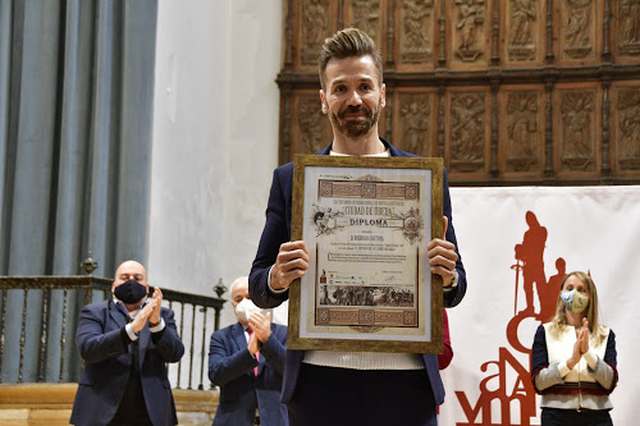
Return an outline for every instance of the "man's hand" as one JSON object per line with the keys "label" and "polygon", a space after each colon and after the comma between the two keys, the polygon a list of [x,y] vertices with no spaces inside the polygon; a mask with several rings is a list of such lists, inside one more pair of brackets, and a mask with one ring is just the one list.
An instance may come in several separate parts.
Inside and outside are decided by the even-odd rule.
{"label": "man's hand", "polygon": [[269,338],[271,334],[271,314],[267,313],[266,315],[259,312],[254,312],[249,320],[249,325],[253,331],[253,335],[256,336],[260,343],[265,343]]}
{"label": "man's hand", "polygon": [[157,303],[156,299],[151,299],[137,314],[131,323],[133,331],[137,334],[143,329],[146,324],[152,313],[156,307],[156,303]]}
{"label": "man's hand", "polygon": [[431,272],[441,276],[443,281],[443,286],[448,287],[452,285],[455,274],[455,268],[458,257],[456,252],[456,248],[454,244],[446,240],[446,236],[448,225],[448,218],[443,215],[444,225],[443,239],[435,238],[430,241],[427,247],[427,253]]}
{"label": "man's hand", "polygon": [[270,281],[271,287],[276,290],[288,289],[293,281],[303,276],[309,266],[309,254],[305,242],[301,240],[283,243],[281,246],[274,265],[271,270]]}
{"label": "man's hand", "polygon": [[151,314],[149,318],[149,322],[152,327],[156,326],[160,323],[161,319],[161,305],[163,298],[162,292],[159,287],[155,287],[151,300],[155,301],[156,303],[155,307]]}
{"label": "man's hand", "polygon": [[256,354],[259,350],[258,338],[255,332],[252,332],[250,336],[248,344],[248,350],[255,359],[256,355]]}

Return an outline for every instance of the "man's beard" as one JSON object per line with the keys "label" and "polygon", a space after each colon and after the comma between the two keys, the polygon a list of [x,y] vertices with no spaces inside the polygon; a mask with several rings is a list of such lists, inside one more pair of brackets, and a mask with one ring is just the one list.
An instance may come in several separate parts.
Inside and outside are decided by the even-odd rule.
{"label": "man's beard", "polygon": [[[350,106],[341,111],[337,114],[333,113],[329,115],[330,120],[334,128],[348,137],[356,139],[365,135],[377,124],[379,115],[380,108],[370,109],[364,104],[356,107]],[[355,113],[364,113],[364,119],[360,120],[345,120],[345,116],[348,114],[353,114]]]}

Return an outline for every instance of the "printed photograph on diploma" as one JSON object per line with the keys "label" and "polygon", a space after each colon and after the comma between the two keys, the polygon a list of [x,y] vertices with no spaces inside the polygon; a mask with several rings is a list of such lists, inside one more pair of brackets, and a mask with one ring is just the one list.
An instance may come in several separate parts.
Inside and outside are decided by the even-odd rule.
{"label": "printed photograph on diploma", "polygon": [[300,281],[291,287],[289,311],[289,347],[293,349],[339,350],[437,353],[441,339],[441,323],[442,291],[437,278],[431,276],[426,257],[426,246],[432,235],[439,235],[442,227],[442,162],[438,159],[412,158],[390,158],[386,159],[318,156],[299,156],[295,163],[292,228],[292,239],[304,239],[310,254],[310,268]]}

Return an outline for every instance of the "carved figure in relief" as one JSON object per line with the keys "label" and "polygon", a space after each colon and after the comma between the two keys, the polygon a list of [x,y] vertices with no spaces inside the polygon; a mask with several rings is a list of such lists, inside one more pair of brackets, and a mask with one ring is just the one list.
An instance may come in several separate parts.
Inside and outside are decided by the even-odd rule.
{"label": "carved figure in relief", "polygon": [[593,137],[590,124],[594,101],[594,94],[591,92],[571,92],[563,94],[561,103],[562,125],[563,132],[562,145],[562,162],[568,167],[572,169],[585,169],[591,164]]}
{"label": "carved figure in relief", "polygon": [[619,32],[620,42],[619,47],[623,53],[634,54],[640,53],[640,0],[620,0],[619,16],[621,24],[621,31]]}
{"label": "carved figure in relief", "polygon": [[619,149],[619,160],[623,169],[640,169],[640,87],[621,91],[618,100],[618,113],[619,111],[618,125],[620,130]]}
{"label": "carved figure in relief", "polygon": [[484,94],[470,94],[455,96],[452,101],[452,121],[451,146],[452,162],[462,162],[467,164],[459,167],[470,171],[475,170],[481,167],[483,161],[484,141]]}
{"label": "carved figure in relief", "polygon": [[516,171],[528,171],[532,165],[538,162],[535,143],[538,128],[537,121],[537,97],[535,93],[514,93],[509,95],[507,103],[507,124],[509,140],[509,148],[507,156],[509,166]]}
{"label": "carved figure in relief", "polygon": [[329,26],[327,9],[328,7],[328,0],[310,0],[303,5],[302,30],[303,41],[302,52],[302,59],[304,64],[315,64],[317,61],[317,46],[321,45],[328,31]]}
{"label": "carved figure in relief", "polygon": [[530,44],[533,40],[532,23],[537,19],[536,8],[536,0],[511,0],[511,25],[512,31],[511,44],[517,46],[525,46]]}
{"label": "carved figure in relief", "polygon": [[308,97],[299,99],[299,105],[298,122],[302,141],[307,153],[316,153],[323,147],[326,141],[322,138],[324,134],[322,125],[323,117],[319,106],[315,97]]}
{"label": "carved figure in relief", "polygon": [[431,54],[428,25],[433,6],[433,0],[408,0],[403,3],[403,24],[404,34],[402,50],[403,50],[403,58],[408,62],[418,62]]}
{"label": "carved figure in relief", "polygon": [[482,53],[482,46],[477,47],[478,41],[478,27],[484,26],[484,9],[485,7],[484,0],[455,0],[458,10],[458,20],[455,28],[459,31],[459,45],[455,56],[466,62],[474,62]]}
{"label": "carved figure in relief", "polygon": [[430,115],[431,113],[430,100],[429,96],[420,95],[416,96],[407,97],[406,102],[403,98],[400,111],[403,133],[403,147],[408,151],[420,155],[427,145]]}
{"label": "carved figure in relief", "polygon": [[353,26],[367,33],[374,41],[377,37],[379,14],[379,0],[351,0],[353,19]]}
{"label": "carved figure in relief", "polygon": [[566,11],[565,42],[567,47],[565,50],[570,57],[577,58],[581,58],[587,56],[591,50],[591,36],[590,32],[592,7],[592,0],[565,0],[567,7]]}

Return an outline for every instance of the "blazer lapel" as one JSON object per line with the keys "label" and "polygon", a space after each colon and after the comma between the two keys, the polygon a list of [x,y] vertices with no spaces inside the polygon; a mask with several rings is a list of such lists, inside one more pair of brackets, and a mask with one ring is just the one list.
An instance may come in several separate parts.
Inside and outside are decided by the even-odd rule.
{"label": "blazer lapel", "polygon": [[248,346],[246,338],[244,333],[244,329],[240,323],[235,323],[231,330],[232,332],[232,337],[235,343],[240,350],[246,349]]}
{"label": "blazer lapel", "polygon": [[399,157],[404,157],[408,156],[408,154],[395,147],[395,146],[385,140],[381,138],[381,139],[385,145],[386,145],[390,152],[390,156],[394,157],[401,156]]}
{"label": "blazer lapel", "polygon": [[[237,347],[239,351],[247,349],[248,345],[247,340],[245,336],[245,331],[240,323],[236,323],[231,329],[231,337]],[[252,372],[247,372],[246,374],[252,374]]]}
{"label": "blazer lapel", "polygon": [[[258,375],[261,375],[264,369],[266,364],[266,360],[264,356],[261,355],[259,359],[258,371]],[[271,332],[272,338],[276,339],[276,327],[275,323],[271,323]]]}
{"label": "blazer lapel", "polygon": [[116,303],[112,300],[109,300],[108,303],[109,314],[112,319],[118,326],[118,328],[124,327],[128,321],[128,315],[120,304]]}

